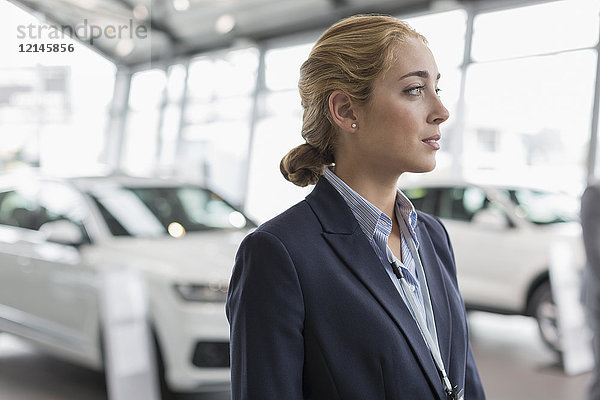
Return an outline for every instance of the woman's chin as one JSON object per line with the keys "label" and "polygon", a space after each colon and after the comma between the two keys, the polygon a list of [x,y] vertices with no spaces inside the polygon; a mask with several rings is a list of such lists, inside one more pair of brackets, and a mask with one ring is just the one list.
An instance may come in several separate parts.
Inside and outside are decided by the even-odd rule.
{"label": "woman's chin", "polygon": [[431,160],[431,161],[417,165],[414,166],[414,168],[407,172],[418,173],[425,173],[430,172],[434,170],[436,166],[436,162],[435,159]]}

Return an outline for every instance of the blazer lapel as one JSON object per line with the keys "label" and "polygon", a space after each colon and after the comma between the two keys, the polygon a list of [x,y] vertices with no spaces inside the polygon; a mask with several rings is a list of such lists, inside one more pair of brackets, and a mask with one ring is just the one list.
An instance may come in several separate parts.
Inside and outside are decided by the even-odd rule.
{"label": "blazer lapel", "polygon": [[450,359],[452,323],[450,308],[447,298],[447,293],[442,272],[443,267],[436,254],[431,238],[428,233],[425,226],[422,222],[418,222],[416,231],[420,246],[419,253],[422,262],[426,277],[434,314],[440,351],[446,368],[448,368]]}
{"label": "blazer lapel", "polygon": [[406,338],[432,387],[437,393],[440,400],[445,397],[439,376],[429,350],[422,338],[420,331],[409,310],[403,301],[361,229],[352,212],[344,200],[334,187],[330,185],[326,178],[322,177],[306,200],[312,208],[323,227],[323,236],[344,263],[364,285],[371,294],[391,317]]}

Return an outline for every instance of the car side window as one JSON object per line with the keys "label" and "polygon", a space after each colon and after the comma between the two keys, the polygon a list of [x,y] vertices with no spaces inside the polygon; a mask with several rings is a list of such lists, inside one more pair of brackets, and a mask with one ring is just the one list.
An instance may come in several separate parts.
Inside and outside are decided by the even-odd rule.
{"label": "car side window", "polygon": [[475,187],[469,187],[465,188],[447,188],[441,189],[439,209],[439,217],[444,218],[463,221],[470,221],[477,212],[487,207],[489,203],[486,194],[482,189]]}
{"label": "car side window", "polygon": [[11,190],[0,193],[0,224],[18,227],[33,230],[37,230],[41,224],[40,220],[39,205],[34,196],[17,190]]}

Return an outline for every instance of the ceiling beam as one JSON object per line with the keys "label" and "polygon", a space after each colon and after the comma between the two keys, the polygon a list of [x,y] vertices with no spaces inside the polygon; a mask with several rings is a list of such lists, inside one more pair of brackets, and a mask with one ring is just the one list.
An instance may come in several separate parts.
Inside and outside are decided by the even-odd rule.
{"label": "ceiling beam", "polygon": [[[245,40],[259,44],[284,37],[299,34],[312,34],[321,31],[341,19],[354,14],[367,13],[372,13],[398,15],[407,15],[426,12],[436,5],[437,1],[433,0],[389,0],[375,4],[358,6],[353,4],[348,0],[328,0],[332,4],[331,12],[305,18],[281,26],[269,28],[257,27],[247,31],[234,30],[228,34],[204,44],[194,44],[192,37],[189,41],[177,36],[162,17],[169,15],[166,1],[156,2],[155,13],[150,13],[146,26],[152,31],[159,32],[165,36],[171,44],[163,51],[150,51],[151,55],[142,62],[139,58],[128,61],[114,53],[113,49],[106,48],[80,40],[79,41],[117,64],[134,68],[148,68],[149,63],[163,62],[167,59],[187,58],[204,53],[228,48],[234,46],[241,40]],[[477,12],[486,12],[509,8],[548,2],[550,0],[456,0],[456,6],[466,5]],[[44,14],[48,21],[62,25],[69,21],[62,21],[60,16],[55,14],[52,8],[44,6],[30,0],[8,0],[14,4],[31,12],[35,11]],[[132,11],[135,5],[134,0],[113,0]]]}
{"label": "ceiling beam", "polygon": [[[153,14],[150,9],[148,18],[149,24],[150,29],[160,32],[167,36],[170,42],[175,45],[181,43],[181,39],[175,35],[171,29],[165,24],[159,21]],[[114,0],[120,3],[132,10],[136,6],[128,0]]]}
{"label": "ceiling beam", "polygon": [[[295,34],[308,33],[324,29],[343,18],[356,14],[407,14],[421,12],[428,10],[430,6],[431,0],[414,0],[410,2],[399,2],[395,0],[370,6],[344,6],[335,8],[332,12],[315,17],[313,16],[275,28],[261,29],[250,32],[245,32],[236,34],[235,30],[229,35],[224,36],[222,40],[213,42],[209,45],[177,47],[173,48],[173,58],[180,57],[184,58],[208,52],[227,48],[233,46],[240,39],[258,43]],[[160,55],[152,55],[151,59],[139,64],[131,64],[132,69],[152,62],[160,61]],[[342,2],[346,3],[346,0],[336,0]]]}

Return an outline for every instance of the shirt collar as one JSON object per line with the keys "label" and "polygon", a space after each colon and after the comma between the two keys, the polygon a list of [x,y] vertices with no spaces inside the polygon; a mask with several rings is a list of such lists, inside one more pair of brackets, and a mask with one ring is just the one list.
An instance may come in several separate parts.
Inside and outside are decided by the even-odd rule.
{"label": "shirt collar", "polygon": [[[387,238],[391,232],[392,226],[392,221],[388,216],[371,203],[364,198],[350,187],[333,172],[334,167],[330,166],[325,169],[324,176],[340,194],[344,199],[352,211],[365,235],[370,238],[374,237],[376,230],[380,230]],[[417,248],[419,245],[416,234],[417,214],[414,207],[408,198],[398,189],[396,197],[396,215],[400,215],[407,225]]]}

